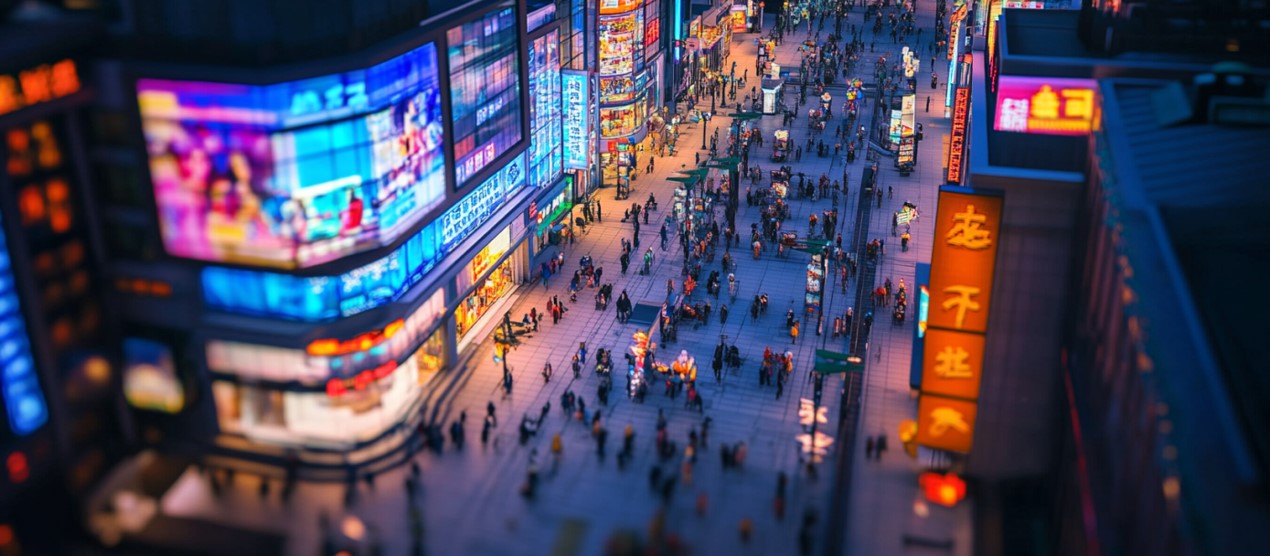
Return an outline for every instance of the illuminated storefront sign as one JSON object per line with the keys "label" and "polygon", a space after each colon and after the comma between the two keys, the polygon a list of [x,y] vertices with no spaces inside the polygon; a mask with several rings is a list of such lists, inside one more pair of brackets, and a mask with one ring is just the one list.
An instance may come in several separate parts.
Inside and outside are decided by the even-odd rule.
{"label": "illuminated storefront sign", "polygon": [[967,136],[967,129],[969,118],[969,98],[970,90],[966,88],[958,88],[956,93],[951,128],[949,150],[947,183],[958,184],[962,183],[962,175],[964,166],[965,144]]}
{"label": "illuminated storefront sign", "polygon": [[75,62],[68,59],[50,64],[46,64],[11,74],[0,74],[0,116],[27,107],[50,101],[77,93],[81,88],[80,76]]}
{"label": "illuminated storefront sign", "polygon": [[1091,131],[1096,111],[1096,81],[1087,79],[1069,79],[1026,77],[1002,75],[998,82],[996,117],[994,128],[999,131],[1006,131],[1058,135],[1085,135]]}
{"label": "illuminated storefront sign", "polygon": [[949,30],[950,36],[948,44],[947,58],[951,60],[956,58],[957,50],[959,47],[960,36],[962,29],[961,25],[969,10],[969,4],[964,4],[955,9],[950,17]]}
{"label": "illuminated storefront sign", "polygon": [[917,440],[918,444],[929,448],[961,453],[969,453],[973,443],[973,433],[977,411],[976,403],[933,395],[921,394],[918,406],[918,425]]}
{"label": "illuminated storefront sign", "polygon": [[923,393],[931,393],[970,400],[977,399],[978,395],[984,356],[985,339],[983,335],[954,332],[936,328],[929,329],[925,335],[925,346],[922,365],[923,373],[921,387]]}
{"label": "illuminated storefront sign", "polygon": [[207,346],[208,367],[214,372],[233,375],[246,379],[280,382],[297,382],[307,387],[318,388],[331,376],[350,377],[362,371],[390,362],[395,363],[416,349],[424,333],[438,321],[445,312],[444,289],[438,289],[408,317],[391,322],[381,328],[358,334],[348,339],[323,339],[312,341],[304,350],[218,340],[208,341]]}
{"label": "illuminated storefront sign", "polygon": [[730,18],[733,33],[744,33],[748,31],[747,14],[746,16],[747,9],[745,5],[734,5],[731,7]]}
{"label": "illuminated storefront sign", "polygon": [[629,12],[640,5],[640,0],[599,0],[599,14],[613,14]]}
{"label": "illuminated storefront sign", "polygon": [[1029,0],[1004,0],[1003,5],[1004,8],[1031,9],[1045,9],[1045,1]]}
{"label": "illuminated storefront sign", "polygon": [[941,190],[936,219],[936,238],[932,255],[931,274],[932,309],[927,323],[930,329],[940,328],[957,331],[982,333],[986,331],[1002,210],[1002,197]]}
{"label": "illuminated storefront sign", "polygon": [[447,34],[456,185],[462,187],[474,175],[507,151],[522,138],[518,40],[518,26],[515,7],[508,7],[487,14],[479,19],[450,29]]}
{"label": "illuminated storefront sign", "polygon": [[643,54],[636,54],[636,33],[638,20],[642,20],[642,12],[612,16],[601,16],[599,24],[599,46],[598,51],[600,76],[609,76],[627,74],[635,71],[635,58]]}
{"label": "illuminated storefront sign", "polygon": [[265,86],[220,83],[142,79],[136,84],[162,240],[169,255],[202,260],[286,268],[311,266],[389,244],[445,198],[444,145],[436,46],[430,42],[372,68]]}
{"label": "illuminated storefront sign", "polygon": [[443,257],[493,215],[506,199],[519,191],[525,184],[525,156],[521,155],[515,159],[393,252],[378,260],[338,276],[306,277],[249,270],[209,266],[203,269],[201,280],[205,304],[210,308],[238,313],[312,321],[330,320],[353,315],[394,301],[422,279]]}
{"label": "illuminated storefront sign", "polygon": [[[445,349],[445,327],[425,336],[445,314],[444,290],[440,288],[404,320],[389,324],[397,330],[385,339],[367,343],[369,347],[330,355],[316,355],[306,350],[219,340],[207,341],[205,352],[219,424],[223,433],[242,434],[265,443],[287,445],[343,445],[348,442],[370,440],[396,424],[418,400],[422,386],[430,376],[440,370]],[[281,390],[268,384],[286,384],[290,387]]]}
{"label": "illuminated storefront sign", "polygon": [[3,221],[0,217],[0,371],[0,384],[10,429],[19,436],[29,435],[44,425],[48,419],[48,409],[41,387],[26,328],[15,281]]}
{"label": "illuminated storefront sign", "polygon": [[588,164],[588,150],[589,114],[588,110],[589,82],[588,74],[584,71],[564,70],[562,74],[563,101],[563,145],[564,167],[571,169],[586,169]]}
{"label": "illuminated storefront sign", "polygon": [[600,103],[609,103],[634,100],[636,88],[636,84],[630,75],[624,75],[613,77],[599,77]]}
{"label": "illuminated storefront sign", "polygon": [[996,254],[999,246],[1003,199],[998,196],[973,193],[945,187],[941,192],[937,211],[929,290],[931,294],[922,349],[922,371],[918,442],[927,447],[968,453],[972,440],[975,413],[985,356],[985,336],[991,304]]}
{"label": "illuminated storefront sign", "polygon": [[442,251],[449,252],[458,242],[463,240],[490,217],[508,197],[521,189],[525,184],[524,155],[514,159],[506,166],[448,210],[440,218]]}
{"label": "illuminated storefront sign", "polygon": [[531,134],[529,170],[529,183],[532,188],[548,188],[561,176],[563,169],[562,165],[561,70],[559,62],[559,30],[555,30],[529,42],[529,89],[531,104],[530,122]]}

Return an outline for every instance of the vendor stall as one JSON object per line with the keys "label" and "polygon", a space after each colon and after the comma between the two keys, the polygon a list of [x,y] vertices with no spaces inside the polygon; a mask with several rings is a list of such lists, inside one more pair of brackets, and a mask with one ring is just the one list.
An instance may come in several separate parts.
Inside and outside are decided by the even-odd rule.
{"label": "vendor stall", "polygon": [[784,162],[788,159],[789,153],[789,130],[776,130],[773,134],[773,150],[771,159],[775,162]]}

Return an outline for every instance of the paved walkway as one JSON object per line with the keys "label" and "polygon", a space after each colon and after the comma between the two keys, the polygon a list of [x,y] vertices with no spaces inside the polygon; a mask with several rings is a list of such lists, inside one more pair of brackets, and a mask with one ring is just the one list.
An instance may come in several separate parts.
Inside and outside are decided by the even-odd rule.
{"label": "paved walkway", "polygon": [[[818,551],[831,498],[832,466],[825,463],[814,480],[798,465],[799,398],[812,398],[812,385],[806,379],[816,347],[845,350],[844,341],[815,336],[813,323],[805,321],[799,344],[790,346],[783,312],[793,305],[800,317],[807,254],[777,260],[769,250],[757,261],[743,248],[735,251],[741,289],[726,325],[714,318],[699,330],[681,329],[678,342],[660,348],[659,359],[666,360],[683,348],[697,358],[705,415],[713,419],[708,446],[700,451],[690,479],[684,475],[682,451],[691,428],[700,429],[703,416],[662,395],[660,385],[653,385],[644,404],[633,403],[623,395],[623,353],[636,326],[616,323],[615,310],[594,311],[591,290],[582,293],[558,326],[547,321],[508,358],[515,380],[512,395],[503,397],[500,366],[492,362],[492,339],[475,346],[467,368],[454,371],[457,386],[437,410],[444,424],[467,412],[467,449],[457,454],[448,443],[444,455],[420,455],[425,542],[430,554],[600,554],[612,533],[625,529],[645,537],[652,515],[665,508],[665,529],[700,554],[797,554],[798,524],[804,508],[814,508],[822,518],[815,530]],[[915,414],[908,390],[909,331],[879,317],[867,367],[860,434],[888,433],[893,449],[879,462],[863,461],[863,449],[856,449],[846,546],[851,554],[899,554],[902,534],[939,538],[956,536],[956,554],[969,554],[969,510],[932,507],[928,518],[915,517],[916,464],[903,457],[894,431],[898,422]],[[221,498],[210,496],[205,483],[192,474],[166,499],[168,512],[229,522],[244,527],[289,532],[289,554],[310,556],[320,548],[319,514],[340,515],[343,485],[302,484],[287,507],[272,494],[262,504],[254,478],[244,477]],[[678,279],[682,255],[677,245],[660,252],[651,277],[619,273],[620,238],[631,238],[633,227],[619,222],[622,209],[610,188],[599,193],[606,218],[565,250],[566,268],[547,290],[541,283],[523,285],[511,307],[515,318],[535,307],[542,311],[551,294],[567,300],[567,280],[582,255],[590,254],[618,293],[625,288],[634,302],[661,303],[667,279]],[[942,172],[939,137],[947,131],[947,122],[918,112],[926,131],[915,174],[903,179],[883,157],[879,184],[896,192],[873,217],[870,237],[885,237],[893,244],[878,274],[913,283],[913,265],[930,259],[931,218],[920,219],[913,228],[914,249],[900,254],[897,239],[889,237],[889,215],[907,198],[932,216]],[[411,537],[405,467],[380,474],[373,489],[362,484],[351,510],[371,526],[369,535],[383,539],[386,554],[407,554]],[[597,458],[589,427],[563,417],[559,401],[566,388],[582,396],[590,412],[598,407],[593,356],[600,347],[614,349],[618,369],[609,405],[600,411],[609,435],[607,459]],[[675,183],[666,180],[676,169],[692,167],[702,131],[699,125],[681,131],[679,155],[657,158],[654,171],[635,179],[632,201],[654,192],[662,206],[639,239],[643,247],[658,245],[658,224],[668,211]],[[649,471],[659,461],[654,453],[655,423],[659,409],[667,416],[669,436],[680,448],[679,454],[661,468],[681,477],[669,505],[649,489]],[[795,371],[780,400],[773,387],[758,386],[757,369],[764,345],[794,352]],[[715,385],[709,361],[721,333],[738,346],[745,360],[741,372]],[[838,228],[849,242],[863,160],[848,167],[851,193],[841,212]],[[522,414],[537,416],[545,402],[552,405],[542,431],[524,447],[518,446],[516,428]],[[842,178],[841,162],[805,153],[794,172]],[[534,448],[544,475],[537,499],[529,502],[517,494]],[[754,85],[755,34],[738,35],[730,58],[751,72],[748,85]],[[803,233],[808,214],[829,208],[830,201],[792,200],[790,226]],[[745,441],[749,454],[742,469],[723,470],[719,446]],[[635,458],[623,472],[615,459],[627,423],[636,429]],[[487,447],[479,444],[480,421],[492,399],[500,422]],[[776,58],[783,66],[797,68],[801,33],[787,37]],[[586,341],[591,354],[581,379],[573,379],[568,364],[579,341]],[[788,474],[788,501],[783,521],[773,516],[777,474]],[[770,312],[756,321],[749,318],[747,301],[760,291],[770,294]],[[834,287],[825,300],[829,315],[843,314],[853,295]],[[840,384],[837,377],[825,383],[825,397],[833,423]],[[557,432],[564,439],[563,461],[553,470],[549,437]],[[751,162],[770,170],[770,141],[752,151]],[[791,128],[794,144],[806,144],[805,110]],[[920,0],[919,21],[931,31],[934,1]],[[740,205],[738,229],[757,221],[759,210]],[[742,543],[737,527],[745,517],[754,521],[752,539]],[[768,140],[781,121],[777,115],[758,121]],[[721,128],[719,146],[726,144],[727,117],[713,119],[709,129]],[[539,372],[546,361],[556,368],[555,378],[545,385]],[[703,515],[697,515],[697,500],[703,494],[709,503]]]}

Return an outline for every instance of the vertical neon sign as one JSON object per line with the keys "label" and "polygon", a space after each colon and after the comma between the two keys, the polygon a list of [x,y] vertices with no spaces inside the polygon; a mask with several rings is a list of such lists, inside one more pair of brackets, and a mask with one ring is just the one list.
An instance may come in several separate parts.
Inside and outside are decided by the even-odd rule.
{"label": "vertical neon sign", "polygon": [[37,430],[47,422],[48,414],[46,403],[39,383],[28,337],[25,327],[3,226],[4,219],[0,218],[0,370],[0,384],[10,427],[18,436],[25,436]]}

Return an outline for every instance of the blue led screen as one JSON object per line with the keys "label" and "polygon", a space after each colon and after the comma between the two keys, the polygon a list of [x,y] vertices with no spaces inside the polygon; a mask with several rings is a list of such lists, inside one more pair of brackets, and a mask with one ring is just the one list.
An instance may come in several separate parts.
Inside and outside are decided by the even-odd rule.
{"label": "blue led screen", "polygon": [[422,279],[448,253],[490,218],[505,201],[526,185],[525,158],[523,154],[513,160],[416,234],[383,258],[338,276],[311,277],[220,267],[206,267],[202,274],[204,300],[208,308],[230,312],[307,321],[325,321],[353,315],[394,301]]}
{"label": "blue led screen", "polygon": [[48,409],[39,381],[15,283],[2,218],[0,218],[0,386],[10,429],[19,436],[27,436],[41,427],[48,421]]}

